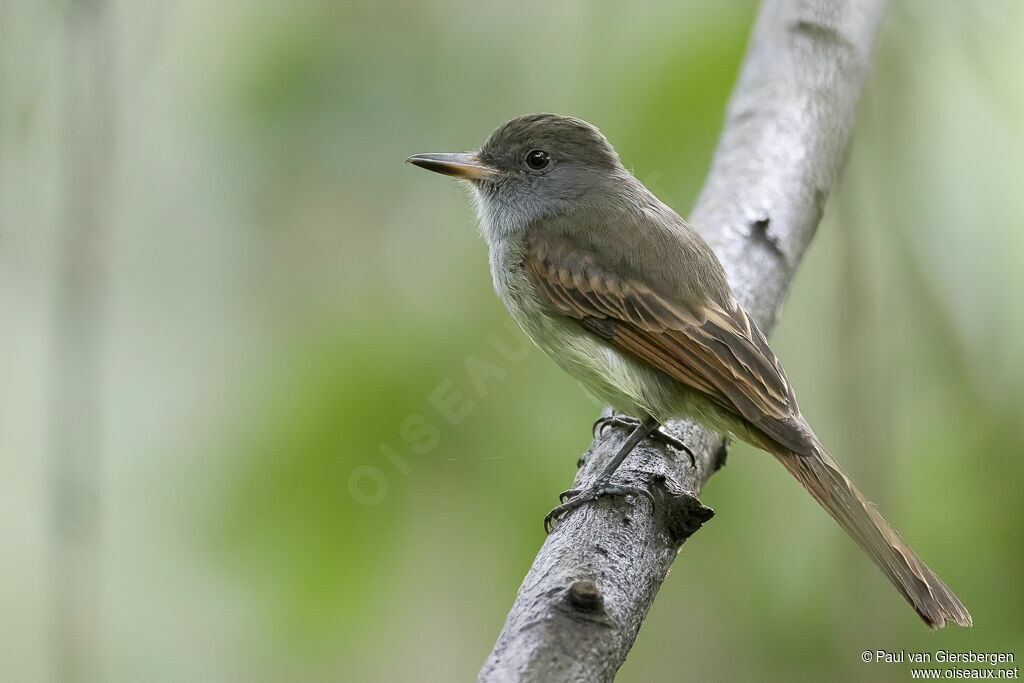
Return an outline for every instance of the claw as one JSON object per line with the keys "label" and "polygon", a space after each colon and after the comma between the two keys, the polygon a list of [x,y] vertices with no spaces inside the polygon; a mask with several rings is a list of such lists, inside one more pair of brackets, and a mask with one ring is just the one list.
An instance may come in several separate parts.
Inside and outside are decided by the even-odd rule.
{"label": "claw", "polygon": [[[545,531],[549,534],[553,531],[554,523],[565,514],[580,507],[587,502],[595,500],[602,496],[611,495],[619,495],[645,498],[650,501],[652,514],[655,508],[654,496],[645,488],[625,485],[605,485],[598,487],[593,487],[582,490],[569,490],[560,495],[561,504],[552,509],[546,516],[544,522]],[[570,494],[574,497],[565,502],[564,497]]]}
{"label": "claw", "polygon": [[696,467],[696,459],[694,454],[690,448],[682,441],[660,430],[652,433],[651,438],[657,439],[678,450],[685,452],[689,457],[691,463],[691,467]]}
{"label": "claw", "polygon": [[581,493],[582,489],[569,489],[562,492],[559,496],[560,503],[564,503],[568,499],[575,497]]}
{"label": "claw", "polygon": [[[594,438],[604,438],[605,427],[620,427],[632,430],[641,424],[641,420],[627,415],[615,413],[609,416],[602,416],[595,421],[593,426]],[[684,452],[688,455],[692,467],[696,467],[696,458],[691,449],[681,440],[663,431],[659,428],[651,433],[648,438],[662,442],[677,450]]]}
{"label": "claw", "polygon": [[555,518],[555,508],[546,515],[544,521],[544,525],[545,533],[549,536],[552,532],[554,527],[553,525],[553,521]]}
{"label": "claw", "polygon": [[642,423],[641,421],[628,415],[613,413],[612,415],[599,417],[594,423],[593,428],[595,438],[604,438],[605,427],[622,427],[632,430]]}

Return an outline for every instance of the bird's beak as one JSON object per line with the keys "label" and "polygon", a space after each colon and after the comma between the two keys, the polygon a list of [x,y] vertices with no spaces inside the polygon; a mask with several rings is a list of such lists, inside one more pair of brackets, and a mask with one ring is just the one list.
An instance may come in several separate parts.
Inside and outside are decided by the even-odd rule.
{"label": "bird's beak", "polygon": [[411,155],[405,161],[426,169],[432,171],[462,179],[473,181],[482,180],[491,177],[497,173],[497,169],[481,162],[475,152],[465,153],[432,153]]}

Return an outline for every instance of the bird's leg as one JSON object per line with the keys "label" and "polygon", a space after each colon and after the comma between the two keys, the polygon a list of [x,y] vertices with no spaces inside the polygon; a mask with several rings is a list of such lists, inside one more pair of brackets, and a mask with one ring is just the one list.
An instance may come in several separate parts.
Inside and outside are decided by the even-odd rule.
{"label": "bird's leg", "polygon": [[[634,429],[643,423],[638,419],[624,414],[614,413],[609,416],[603,416],[597,419],[593,426],[594,438],[603,437],[605,427],[626,427]],[[696,460],[692,451],[684,442],[657,428],[647,436],[666,444],[678,450],[685,452],[689,456],[692,466],[696,466]]]}
{"label": "bird's leg", "polygon": [[[549,512],[544,521],[545,530],[549,533],[553,530],[553,522],[564,514],[604,495],[622,495],[643,496],[649,499],[653,510],[654,500],[650,492],[640,487],[610,484],[611,479],[617,469],[629,454],[642,440],[658,430],[659,424],[654,418],[648,418],[637,424],[623,445],[601,473],[590,486],[581,490],[569,490],[562,493],[559,499],[563,502]],[[571,499],[566,501],[567,496]]]}

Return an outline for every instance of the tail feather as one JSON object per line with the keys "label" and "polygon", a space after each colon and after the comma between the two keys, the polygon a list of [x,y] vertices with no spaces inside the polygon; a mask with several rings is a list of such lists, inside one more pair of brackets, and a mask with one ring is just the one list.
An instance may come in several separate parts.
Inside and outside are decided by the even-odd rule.
{"label": "tail feather", "polygon": [[972,626],[971,616],[959,599],[901,538],[898,533],[863,495],[822,446],[816,444],[813,452],[806,455],[796,454],[780,448],[772,449],[775,456],[873,560],[926,623],[931,628],[942,628],[948,620],[962,626]]}

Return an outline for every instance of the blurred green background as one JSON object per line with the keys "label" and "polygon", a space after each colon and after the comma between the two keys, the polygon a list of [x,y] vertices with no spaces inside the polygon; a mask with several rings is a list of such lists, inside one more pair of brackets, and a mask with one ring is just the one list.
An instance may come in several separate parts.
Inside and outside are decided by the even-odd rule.
{"label": "blurred green background", "polygon": [[[753,2],[553,3],[94,0],[79,3],[4,0],[0,14],[0,322],[0,680],[209,681],[455,681],[476,676],[543,536],[540,520],[571,480],[597,412],[574,383],[506,324],[465,193],[454,183],[402,164],[408,153],[472,149],[499,123],[518,114],[544,110],[577,115],[598,124],[640,178],[685,216],[700,188],[756,10]],[[770,457],[740,446],[701,497],[718,515],[687,543],[620,673],[620,680],[908,680],[908,665],[862,664],[863,649],[1013,651],[1024,657],[1024,433],[1019,407],[1024,399],[1024,77],[1024,3],[896,0],[884,27],[848,167],[793,288],[773,342],[817,431],[878,505],[973,611],[975,628],[928,633],[887,582]],[[465,414],[453,425],[436,405],[455,391]],[[471,375],[483,362],[499,375],[479,388]]]}

